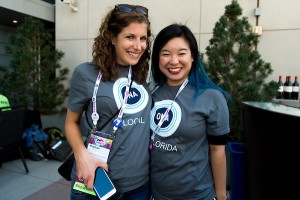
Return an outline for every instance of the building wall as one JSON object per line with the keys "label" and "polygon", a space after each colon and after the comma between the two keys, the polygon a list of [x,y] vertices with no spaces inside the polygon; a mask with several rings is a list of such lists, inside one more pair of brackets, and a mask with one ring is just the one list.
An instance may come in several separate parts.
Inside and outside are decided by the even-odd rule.
{"label": "building wall", "polygon": [[53,10],[54,5],[48,3],[41,0],[1,0],[0,2],[0,6],[11,10],[39,18],[44,20],[53,22],[55,21],[54,14],[54,8]]}
{"label": "building wall", "polygon": [[[263,26],[263,33],[259,38],[258,50],[265,62],[270,62],[274,72],[267,80],[278,80],[279,75],[285,76],[288,75],[294,76],[296,75],[300,76],[300,58],[299,54],[300,44],[300,1],[288,0],[283,1],[279,0],[273,0],[271,1],[260,1],[259,6],[261,11],[261,15],[258,19],[258,25]],[[116,0],[89,0],[77,1],[78,12],[73,12],[67,5],[60,1],[56,1],[56,47],[66,53],[62,61],[63,66],[67,66],[72,72],[76,65],[83,62],[92,60],[91,52],[93,40],[97,33],[102,18],[110,8],[119,3],[124,3],[124,1]],[[186,1],[178,0],[154,0],[150,1],[146,0],[127,0],[126,3],[131,4],[137,4],[145,6],[149,9],[149,16],[154,36],[164,27],[174,22],[186,24],[189,26],[197,38],[201,52],[205,54],[205,48],[209,45],[209,40],[212,36],[212,31],[220,16],[224,14],[225,6],[231,3],[231,0],[190,0]],[[256,25],[256,18],[254,15],[254,10],[257,6],[257,0],[238,0],[239,3],[243,9],[243,16],[248,17],[250,25]]]}
{"label": "building wall", "polygon": [[[54,5],[45,2],[40,0],[1,0],[0,3],[0,7],[20,13],[23,13],[20,15],[24,16],[23,15],[33,16],[37,18],[41,19],[45,21],[54,22],[55,18]],[[13,27],[11,26],[7,26],[1,23],[0,28],[0,66],[9,66],[10,61],[11,59],[11,55],[10,55],[5,52],[5,48],[8,44],[8,40],[9,36],[15,32],[16,30],[17,25]],[[0,12],[0,17],[1,21],[7,18],[7,17],[2,15],[8,14]],[[19,20],[21,19],[17,18],[15,19]]]}

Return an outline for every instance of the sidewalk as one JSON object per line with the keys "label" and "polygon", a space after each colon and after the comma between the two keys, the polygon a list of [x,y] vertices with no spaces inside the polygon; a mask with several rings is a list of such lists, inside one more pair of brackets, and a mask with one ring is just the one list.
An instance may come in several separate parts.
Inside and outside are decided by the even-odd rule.
{"label": "sidewalk", "polygon": [[27,164],[30,172],[26,174],[21,158],[15,160],[2,163],[2,168],[0,168],[0,199],[15,200],[36,200],[41,199],[45,200],[50,199],[60,200],[69,199],[69,191],[70,193],[69,185],[70,183],[62,179],[62,177],[58,174],[57,169],[61,162],[54,160],[49,160],[35,161],[28,159],[26,159]]}
{"label": "sidewalk", "polygon": [[[7,200],[66,200],[70,199],[70,182],[66,181],[58,174],[57,169],[61,163],[60,161],[52,160],[32,161],[34,160],[26,159],[29,170],[28,174],[25,173],[25,170],[21,159],[17,159],[9,162],[2,163],[2,168],[0,168],[0,199]],[[228,195],[229,197],[229,190]]]}

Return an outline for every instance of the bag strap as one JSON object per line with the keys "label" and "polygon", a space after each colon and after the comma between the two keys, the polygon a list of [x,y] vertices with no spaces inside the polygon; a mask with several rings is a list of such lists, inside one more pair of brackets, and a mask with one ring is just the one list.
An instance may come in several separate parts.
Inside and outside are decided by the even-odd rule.
{"label": "bag strap", "polygon": [[[120,109],[116,111],[110,118],[111,119],[109,119],[98,129],[100,130],[106,126],[118,113],[120,110]],[[85,110],[85,115],[86,121],[89,127],[92,129],[92,127],[89,121],[88,120],[87,112]]]}
{"label": "bag strap", "polygon": [[[100,130],[106,126],[118,113],[120,110],[120,109],[115,112],[117,113],[113,113],[115,114],[111,116],[110,119],[109,119],[98,129]],[[88,112],[85,112],[86,120],[90,128],[92,127],[90,123],[87,118],[87,114],[86,113]],[[86,137],[85,142],[85,144],[88,139],[91,133],[91,131],[88,131],[88,133]]]}
{"label": "bag strap", "polygon": [[[111,118],[107,120],[99,129],[100,130],[106,126],[120,111],[121,110],[121,106],[120,109],[119,109],[110,117]],[[85,111],[85,115],[86,121],[89,127],[92,129],[92,126],[88,120],[87,111],[86,113],[87,108]],[[133,81],[133,77],[132,77],[129,88],[129,92],[132,86]],[[89,131],[87,136],[86,139],[89,137],[90,133],[90,131]],[[89,103],[91,100],[88,102],[88,103],[86,107],[90,104]]]}

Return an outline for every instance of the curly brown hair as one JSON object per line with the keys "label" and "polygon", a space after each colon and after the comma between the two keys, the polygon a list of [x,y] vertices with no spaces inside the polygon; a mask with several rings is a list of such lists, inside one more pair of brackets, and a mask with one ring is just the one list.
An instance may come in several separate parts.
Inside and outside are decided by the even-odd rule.
{"label": "curly brown hair", "polygon": [[102,80],[108,80],[113,81],[119,76],[119,72],[116,61],[116,57],[115,48],[112,42],[112,37],[116,37],[125,28],[134,22],[143,23],[147,24],[147,46],[143,54],[136,65],[132,67],[133,75],[136,81],[141,84],[145,82],[148,74],[149,68],[149,62],[151,53],[151,49],[152,35],[150,28],[150,22],[147,16],[137,12],[127,12],[129,13],[120,12],[115,8],[108,12],[106,16],[102,19],[100,28],[98,36],[94,39],[93,50],[92,57],[93,55],[93,63],[101,70],[102,74]]}

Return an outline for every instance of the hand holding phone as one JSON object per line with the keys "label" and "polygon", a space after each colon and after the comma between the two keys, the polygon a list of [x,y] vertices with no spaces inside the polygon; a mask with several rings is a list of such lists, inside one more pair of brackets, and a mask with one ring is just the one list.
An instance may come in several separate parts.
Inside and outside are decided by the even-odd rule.
{"label": "hand holding phone", "polygon": [[99,198],[101,199],[99,200],[106,200],[114,194],[116,193],[116,189],[109,177],[104,169],[99,167],[99,168],[96,169],[94,185],[94,190]]}

